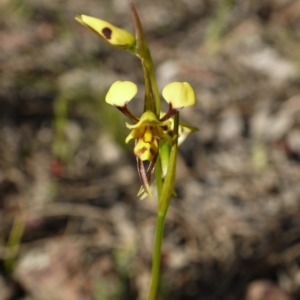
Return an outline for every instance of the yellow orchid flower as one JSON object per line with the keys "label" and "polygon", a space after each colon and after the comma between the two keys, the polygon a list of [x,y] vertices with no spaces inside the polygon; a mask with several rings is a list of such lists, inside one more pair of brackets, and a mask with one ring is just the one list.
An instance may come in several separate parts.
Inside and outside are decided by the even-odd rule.
{"label": "yellow orchid flower", "polygon": [[[149,76],[149,70],[146,66],[144,69],[146,84],[145,111],[139,119],[128,109],[127,105],[134,97],[137,93],[137,87],[133,82],[127,81],[117,81],[113,83],[108,92],[105,99],[107,103],[114,106],[135,123],[133,125],[126,123],[127,128],[132,130],[126,139],[126,144],[133,138],[135,141],[134,153],[137,159],[138,170],[144,190],[150,195],[149,182],[151,179],[155,164],[160,151],[160,158],[162,162],[162,172],[164,177],[166,175],[168,162],[168,154],[164,155],[163,153],[172,144],[173,138],[174,123],[172,117],[180,110],[185,107],[193,105],[196,100],[194,91],[188,82],[173,82],[169,84],[163,89],[162,94],[164,98],[169,105],[169,110],[164,114],[158,117],[153,104],[153,98],[152,89]],[[133,8],[137,38],[130,32],[115,26],[103,20],[85,15],[77,15],[75,19],[84,26],[90,29],[107,42],[112,45],[122,49],[128,50],[139,56],[145,55],[150,58],[140,24]],[[195,127],[180,123],[178,143],[182,142],[190,132],[195,131]],[[144,161],[148,161],[149,165],[146,172],[144,166]]]}
{"label": "yellow orchid flower", "polygon": [[158,149],[159,140],[164,137],[164,127],[166,128],[168,121],[162,122],[158,120],[154,113],[150,111],[145,111],[137,124],[133,125],[126,123],[127,128],[132,129],[131,133],[128,136],[125,140],[127,144],[130,139],[136,139],[137,141],[136,145],[134,149],[134,153],[140,160],[144,161],[149,160],[147,161],[152,161],[157,158],[158,153]]}
{"label": "yellow orchid flower", "polygon": [[[169,104],[169,109],[167,113],[161,113],[159,118],[156,117],[155,113],[150,110],[145,111],[140,118],[136,117],[127,107],[127,103],[133,99],[137,92],[137,87],[133,82],[127,81],[116,81],[110,88],[105,98],[107,103],[116,107],[135,123],[133,124],[126,123],[126,127],[131,130],[125,141],[127,143],[133,138],[135,141],[134,153],[137,158],[138,170],[144,190],[150,195],[149,182],[151,179],[154,168],[160,150],[160,143],[166,142],[171,143],[173,138],[172,135],[174,124],[172,117],[181,109],[187,106],[195,104],[195,94],[191,86],[185,82],[174,82],[167,85],[163,90],[163,95],[165,99]],[[198,129],[181,122],[179,126],[179,137],[178,142],[181,144],[189,133]],[[143,163],[145,161],[149,161],[149,165],[146,172]],[[163,174],[166,174],[166,164],[163,163]]]}
{"label": "yellow orchid flower", "polygon": [[140,59],[144,77],[144,109],[140,117],[135,116],[126,105],[137,95],[137,86],[131,81],[116,81],[110,88],[105,98],[106,102],[119,110],[132,121],[125,126],[131,131],[125,140],[126,144],[133,139],[135,143],[133,151],[136,158],[139,177],[142,185],[138,193],[138,197],[151,196],[150,182],[155,169],[157,197],[157,217],[150,287],[147,299],[156,299],[157,291],[159,284],[161,257],[161,249],[165,219],[172,196],[176,194],[174,190],[178,150],[178,146],[184,141],[188,134],[199,129],[181,122],[179,111],[185,107],[195,105],[196,97],[193,89],[188,82],[171,82],[163,89],[162,94],[169,106],[166,113],[161,112],[161,99],[157,83],[152,59],[138,14],[131,0],[129,4],[134,23],[135,35],[100,19],[84,15],[77,15],[76,20],[86,27],[90,29],[111,45],[129,51]]}

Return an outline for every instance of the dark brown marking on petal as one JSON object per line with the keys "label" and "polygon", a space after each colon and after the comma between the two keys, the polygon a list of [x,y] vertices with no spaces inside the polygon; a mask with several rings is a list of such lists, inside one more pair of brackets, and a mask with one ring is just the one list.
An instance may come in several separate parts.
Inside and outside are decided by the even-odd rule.
{"label": "dark brown marking on petal", "polygon": [[144,147],[135,152],[135,155],[139,157],[140,156],[146,152],[148,150],[146,149],[148,148]]}
{"label": "dark brown marking on petal", "polygon": [[146,149],[148,148],[144,147],[140,150],[142,155],[144,153],[148,150]]}
{"label": "dark brown marking on petal", "polygon": [[150,149],[150,153],[154,156],[156,153],[155,149],[151,148]]}
{"label": "dark brown marking on petal", "polygon": [[170,137],[173,137],[173,130],[170,130],[167,132]]}
{"label": "dark brown marking on petal", "polygon": [[110,38],[111,40],[112,30],[110,28],[106,27],[102,29],[102,32],[105,38],[109,40]]}

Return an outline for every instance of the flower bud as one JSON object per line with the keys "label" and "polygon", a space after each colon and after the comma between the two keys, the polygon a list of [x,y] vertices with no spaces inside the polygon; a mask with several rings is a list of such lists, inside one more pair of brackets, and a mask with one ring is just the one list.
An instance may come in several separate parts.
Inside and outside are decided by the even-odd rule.
{"label": "flower bud", "polygon": [[130,32],[123,29],[117,27],[103,20],[89,16],[85,15],[77,15],[75,19],[84,26],[92,30],[110,44],[117,47],[128,50],[133,51],[135,47],[136,41],[135,36]]}

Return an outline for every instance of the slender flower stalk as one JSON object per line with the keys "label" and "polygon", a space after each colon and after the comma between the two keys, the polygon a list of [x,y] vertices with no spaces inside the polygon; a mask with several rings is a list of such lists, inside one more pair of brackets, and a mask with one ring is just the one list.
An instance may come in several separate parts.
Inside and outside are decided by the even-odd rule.
{"label": "slender flower stalk", "polygon": [[163,237],[165,218],[167,213],[174,187],[176,168],[176,161],[178,150],[178,133],[179,117],[179,113],[175,114],[174,135],[174,142],[172,145],[167,173],[165,177],[164,183],[157,213],[156,228],[154,245],[153,254],[151,276],[151,281],[147,300],[155,300],[156,298],[159,282],[160,274],[161,249]]}
{"label": "slender flower stalk", "polygon": [[125,141],[127,143],[134,139],[134,147],[133,151],[137,161],[137,168],[141,183],[141,187],[138,193],[142,200],[146,195],[152,197],[153,188],[151,184],[154,173],[157,193],[158,203],[155,239],[154,244],[150,287],[147,300],[155,300],[157,295],[159,285],[161,252],[165,219],[174,190],[178,147],[190,133],[199,129],[180,121],[179,116],[181,109],[195,104],[196,98],[193,88],[186,82],[173,82],[164,87],[162,94],[165,101],[169,104],[168,112],[162,112],[160,95],[156,81],[153,63],[150,51],[147,45],[141,23],[134,5],[130,1],[130,6],[135,28],[135,35],[123,29],[117,27],[103,20],[84,15],[77,15],[76,20],[86,27],[90,29],[106,42],[116,47],[127,51],[139,57],[143,71],[145,84],[144,110],[141,116],[135,116],[126,105],[137,95],[137,86],[131,81],[117,81],[113,83],[106,95],[105,101],[119,110],[131,121],[125,125],[130,131]]}

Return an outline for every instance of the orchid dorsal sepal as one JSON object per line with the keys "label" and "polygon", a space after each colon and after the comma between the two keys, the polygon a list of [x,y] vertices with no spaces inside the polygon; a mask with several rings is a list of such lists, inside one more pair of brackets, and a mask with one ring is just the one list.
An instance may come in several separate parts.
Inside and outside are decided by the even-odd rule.
{"label": "orchid dorsal sepal", "polygon": [[119,107],[124,107],[128,102],[132,100],[135,95],[137,94],[137,87],[133,82],[127,81],[115,81],[111,86],[108,92],[107,92],[105,100],[108,104]]}
{"label": "orchid dorsal sepal", "polygon": [[171,109],[178,110],[188,106],[194,105],[196,101],[196,98],[195,93],[193,89],[189,83],[185,82],[172,82],[164,87],[162,94],[165,100],[170,104],[171,108]]}
{"label": "orchid dorsal sepal", "polygon": [[135,47],[136,43],[136,38],[132,33],[128,31],[115,26],[103,20],[93,17],[85,15],[78,15],[74,18],[84,26],[92,30],[93,31],[111,45],[134,52]]}
{"label": "orchid dorsal sepal", "polygon": [[170,123],[167,121],[163,121],[163,122],[157,119],[156,115],[151,111],[150,112],[149,110],[144,112],[139,121],[139,122],[133,125],[126,123],[126,127],[130,129],[135,129],[144,126],[148,126],[161,127],[166,126]]}

